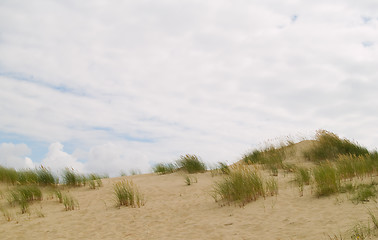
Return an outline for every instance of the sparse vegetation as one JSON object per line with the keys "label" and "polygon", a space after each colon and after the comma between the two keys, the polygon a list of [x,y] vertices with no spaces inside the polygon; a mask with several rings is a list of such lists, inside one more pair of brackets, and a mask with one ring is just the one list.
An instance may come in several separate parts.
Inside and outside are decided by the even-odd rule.
{"label": "sparse vegetation", "polygon": [[60,204],[61,203],[63,202],[63,197],[62,193],[60,189],[55,189],[54,191],[55,195],[57,198]]}
{"label": "sparse vegetation", "polygon": [[136,207],[140,207],[144,205],[144,197],[139,191],[138,187],[131,181],[125,180],[121,180],[123,181],[117,182],[114,186],[114,191],[116,199],[116,203],[118,207],[125,206]]}
{"label": "sparse vegetation", "polygon": [[91,173],[93,174],[89,174],[87,178],[88,180],[89,187],[92,189],[94,189],[98,188],[102,186],[102,182],[101,177],[97,174]]}
{"label": "sparse vegetation", "polygon": [[204,172],[206,171],[206,167],[204,163],[195,155],[192,155],[188,154],[184,156],[181,156],[177,163],[178,168],[185,171],[189,173],[193,173]]}
{"label": "sparse vegetation", "polygon": [[278,194],[278,185],[277,180],[272,177],[273,178],[268,179],[265,183],[265,187],[267,195],[273,196]]}
{"label": "sparse vegetation", "polygon": [[193,183],[197,183],[198,181],[197,177],[193,177],[188,175],[185,175],[184,177],[186,185],[188,185],[188,186],[192,184]]}
{"label": "sparse vegetation", "polygon": [[79,207],[79,203],[78,202],[72,195],[68,194],[63,194],[62,198],[63,200],[63,204],[65,208],[66,211],[69,211],[74,210]]}
{"label": "sparse vegetation", "polygon": [[375,183],[374,182],[371,184],[361,184],[356,187],[355,193],[351,199],[352,201],[353,202],[357,204],[360,203],[368,202],[371,199],[375,199],[377,196],[377,191]]}
{"label": "sparse vegetation", "polygon": [[295,176],[295,181],[298,185],[300,193],[300,196],[303,196],[304,186],[310,184],[310,181],[311,177],[309,169],[308,169],[304,167],[299,167],[294,170]]}

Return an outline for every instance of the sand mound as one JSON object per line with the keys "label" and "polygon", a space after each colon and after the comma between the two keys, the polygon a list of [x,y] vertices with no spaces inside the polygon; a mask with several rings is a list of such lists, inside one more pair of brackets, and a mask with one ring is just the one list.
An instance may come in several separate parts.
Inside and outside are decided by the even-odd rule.
{"label": "sand mound", "polygon": [[[45,193],[44,200],[31,205],[29,214],[21,214],[17,207],[9,207],[6,198],[6,192],[7,186],[1,185],[2,196],[0,200],[3,211],[10,215],[12,221],[7,221],[5,217],[0,218],[0,227],[1,239],[156,239],[289,239],[330,239],[326,236],[347,232],[360,221],[366,223],[369,219],[367,209],[377,210],[377,204],[373,201],[357,205],[348,200],[348,194],[341,194],[328,197],[318,198],[312,194],[311,186],[305,186],[304,196],[300,198],[298,189],[293,183],[293,174],[285,174],[281,170],[276,178],[279,185],[279,192],[277,196],[262,198],[243,207],[235,205],[221,207],[212,199],[211,192],[215,182],[223,178],[219,175],[214,177],[210,172],[191,175],[199,181],[187,186],[182,173],[175,173],[167,175],[150,174],[108,179],[103,179],[103,187],[94,190],[87,187],[71,188],[66,190],[79,201],[80,208],[72,211],[65,211],[63,205],[51,194]],[[145,196],[146,202],[142,208],[115,207],[113,188],[114,183],[126,178],[130,179],[137,185]],[[304,141],[294,146],[297,151],[288,161],[297,163],[303,160],[298,150],[304,150],[311,142]]]}

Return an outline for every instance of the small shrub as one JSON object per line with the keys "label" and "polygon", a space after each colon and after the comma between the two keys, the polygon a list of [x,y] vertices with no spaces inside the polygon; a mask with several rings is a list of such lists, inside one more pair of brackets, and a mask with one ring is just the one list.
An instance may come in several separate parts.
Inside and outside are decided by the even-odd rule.
{"label": "small shrub", "polygon": [[160,164],[156,164],[153,168],[153,172],[160,174],[167,174],[172,173],[177,170],[176,169],[177,167],[172,163],[158,163]]}
{"label": "small shrub", "polygon": [[199,159],[196,155],[192,155],[188,154],[184,156],[181,156],[179,160],[177,162],[178,167],[183,170],[189,173],[205,172],[206,171],[206,167],[204,163],[201,161]]}
{"label": "small shrub", "polygon": [[144,205],[144,199],[143,195],[139,192],[138,187],[134,185],[132,181],[125,180],[121,180],[123,181],[117,182],[114,186],[114,191],[116,198],[116,202],[118,207],[125,206],[135,207],[139,207]]}
{"label": "small shrub", "polygon": [[261,177],[258,173],[247,168],[241,168],[231,171],[229,175],[225,176],[223,180],[216,183],[213,192],[213,196],[216,201],[220,200],[226,203],[237,202],[241,205],[244,205],[249,202],[257,200],[260,197],[265,197],[264,185]]}

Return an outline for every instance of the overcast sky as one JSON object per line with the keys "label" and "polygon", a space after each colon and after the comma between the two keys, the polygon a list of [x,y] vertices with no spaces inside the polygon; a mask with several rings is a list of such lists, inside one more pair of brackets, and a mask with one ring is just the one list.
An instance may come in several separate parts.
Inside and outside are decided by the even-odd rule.
{"label": "overcast sky", "polygon": [[137,169],[147,173],[157,162],[171,162],[186,153],[199,155],[207,164],[220,161],[235,162],[245,153],[269,139],[288,136],[309,136],[319,129],[326,129],[375,150],[378,143],[378,0],[301,1],[297,0],[234,1],[158,0],[113,1],[41,0],[28,1],[18,0],[1,0],[0,5],[0,165],[18,168],[33,167],[42,164],[56,171],[68,166],[83,172],[107,173],[116,177],[122,171]]}

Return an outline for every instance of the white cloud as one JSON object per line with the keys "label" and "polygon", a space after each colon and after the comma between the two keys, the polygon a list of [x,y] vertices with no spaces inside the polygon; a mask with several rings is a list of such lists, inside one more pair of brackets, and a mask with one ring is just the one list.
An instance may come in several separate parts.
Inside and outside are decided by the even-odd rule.
{"label": "white cloud", "polygon": [[27,156],[31,154],[31,149],[25,144],[2,143],[1,143],[0,146],[0,165],[7,167],[11,167],[19,169],[26,168],[33,168],[34,166],[33,162]]}
{"label": "white cloud", "polygon": [[63,145],[58,142],[54,142],[56,143],[52,143],[49,147],[49,150],[46,156],[41,162],[41,164],[45,167],[49,168],[53,171],[60,171],[67,167],[75,169],[75,170],[80,172],[84,172],[84,164],[80,162],[73,156],[63,151]]}
{"label": "white cloud", "polygon": [[371,147],[377,146],[378,139],[370,133],[377,130],[378,113],[371,110],[378,107],[378,101],[375,97],[378,59],[377,40],[378,14],[373,10],[376,4],[371,1],[343,1],[285,2],[272,0],[256,3],[241,0],[230,3],[226,1],[148,1],[120,2],[98,1],[85,2],[71,1],[40,1],[27,2],[7,1],[0,3],[0,113],[0,131],[22,135],[48,143],[57,142],[74,146],[72,154],[65,153],[59,146],[49,151],[51,163],[59,164],[58,158],[68,159],[68,163],[84,163],[81,167],[87,171],[102,171],[107,160],[106,171],[117,172],[117,166],[146,169],[149,162],[170,161],[181,154],[196,153],[211,162],[228,160],[233,161],[252,145],[273,137],[324,128],[354,139]]}

